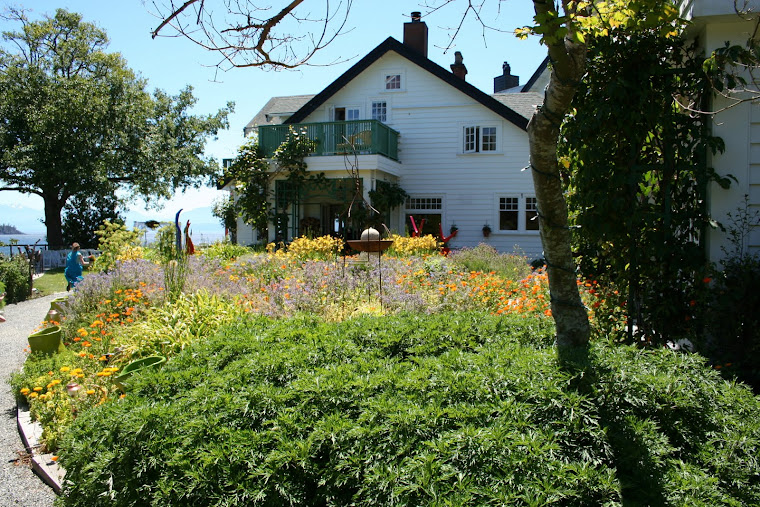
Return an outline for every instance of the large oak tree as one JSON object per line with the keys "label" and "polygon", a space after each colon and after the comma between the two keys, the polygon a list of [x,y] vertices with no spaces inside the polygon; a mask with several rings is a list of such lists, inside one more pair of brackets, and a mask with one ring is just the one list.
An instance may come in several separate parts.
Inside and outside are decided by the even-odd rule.
{"label": "large oak tree", "polygon": [[140,195],[150,202],[171,196],[174,190],[200,185],[213,179],[219,168],[214,160],[202,158],[206,139],[227,126],[227,117],[234,104],[211,115],[195,116],[187,112],[196,102],[190,87],[173,96],[158,90],[151,94],[146,91],[146,82],[129,69],[120,54],[106,52],[108,41],[106,34],[93,24],[83,22],[80,15],[59,9],[54,16],[31,22],[22,10],[10,10],[7,17],[20,25],[20,31],[3,33],[3,44],[0,48],[0,189],[40,195],[44,201],[48,244],[52,247],[63,245],[61,211],[72,196],[113,195],[115,188],[126,189],[131,196]]}

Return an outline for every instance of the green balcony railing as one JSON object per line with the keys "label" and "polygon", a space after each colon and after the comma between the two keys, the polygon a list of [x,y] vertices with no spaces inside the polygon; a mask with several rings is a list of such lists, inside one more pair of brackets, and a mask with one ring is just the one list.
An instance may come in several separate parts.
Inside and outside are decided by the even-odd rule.
{"label": "green balcony railing", "polygon": [[291,128],[298,132],[305,128],[309,139],[316,141],[316,147],[312,155],[317,156],[351,154],[379,154],[394,160],[398,160],[398,141],[399,133],[386,125],[376,120],[354,120],[347,121],[273,125],[271,126],[258,126],[259,144],[267,156],[271,156],[274,152],[286,139],[288,133]]}

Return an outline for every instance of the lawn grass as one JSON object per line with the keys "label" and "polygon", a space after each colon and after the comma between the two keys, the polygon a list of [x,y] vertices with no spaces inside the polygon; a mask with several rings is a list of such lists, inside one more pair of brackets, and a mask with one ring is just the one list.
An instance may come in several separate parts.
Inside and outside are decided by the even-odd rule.
{"label": "lawn grass", "polygon": [[46,296],[58,292],[65,291],[67,283],[64,276],[64,268],[56,268],[45,271],[42,276],[33,281],[33,285],[39,292],[39,296]]}

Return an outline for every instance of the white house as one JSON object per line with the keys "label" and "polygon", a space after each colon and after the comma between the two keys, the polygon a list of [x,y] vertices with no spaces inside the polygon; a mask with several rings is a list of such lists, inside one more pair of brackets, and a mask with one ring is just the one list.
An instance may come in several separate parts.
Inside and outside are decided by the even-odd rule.
{"label": "white house", "polygon": [[[524,170],[530,158],[526,126],[542,94],[523,90],[505,63],[503,76],[495,78],[498,93],[487,94],[466,82],[466,69],[458,53],[450,72],[427,58],[427,25],[413,12],[412,21],[404,24],[404,43],[389,37],[316,95],[272,98],[247,126],[246,133],[257,132],[260,145],[270,153],[284,140],[289,128],[306,128],[310,137],[318,141],[316,152],[307,158],[308,172],[323,173],[328,181],[303,193],[298,203],[286,200],[286,182],[276,180],[273,205],[290,216],[288,240],[301,233],[300,224],[307,223],[322,233],[358,234],[358,230],[348,230],[346,211],[356,192],[346,168],[355,165],[361,180],[361,193],[369,201],[367,193],[381,182],[398,183],[409,195],[407,202],[391,213],[386,227],[402,233],[411,228],[411,215],[418,225],[425,218],[425,232],[438,235],[440,225],[446,235],[455,224],[459,234],[449,243],[452,248],[472,246],[485,242],[504,252],[518,250],[529,256],[541,255],[535,196],[530,171]],[[238,227],[238,241],[243,244],[261,242],[253,230],[241,223]],[[544,74],[545,62],[528,84],[535,84]],[[487,223],[493,232],[484,238],[483,228]],[[274,228],[270,228],[269,241],[274,240]]]}
{"label": "white house", "polygon": [[[708,192],[711,216],[720,222],[726,222],[727,213],[736,211],[743,202],[744,196],[748,195],[751,209],[760,211],[760,104],[751,101],[743,102],[727,109],[734,100],[718,96],[712,103],[712,111],[720,111],[712,117],[712,131],[725,142],[725,152],[712,158],[710,164],[720,174],[732,174],[738,181],[733,183],[729,189],[723,189],[713,183]],[[733,44],[745,45],[750,36],[755,32],[760,6],[760,0],[692,0],[681,3],[682,14],[693,23],[688,33],[708,55],[714,50],[725,45],[727,41]],[[728,246],[728,237],[718,229],[710,231],[707,245],[709,258],[716,261],[722,257],[722,247]],[[756,223],[746,247],[749,252],[760,253],[760,227]],[[736,94],[736,98],[748,98],[746,94]]]}

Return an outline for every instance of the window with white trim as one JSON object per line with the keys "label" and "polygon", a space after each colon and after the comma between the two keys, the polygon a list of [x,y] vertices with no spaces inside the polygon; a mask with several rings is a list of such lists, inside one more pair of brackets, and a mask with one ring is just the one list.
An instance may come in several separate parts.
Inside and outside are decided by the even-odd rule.
{"label": "window with white trim", "polygon": [[442,221],[442,198],[429,196],[411,196],[406,199],[405,222],[405,227],[410,234],[414,232],[413,227],[416,226],[420,235],[438,235]]}
{"label": "window with white trim", "polygon": [[386,74],[385,77],[385,90],[402,90],[401,74]]}
{"label": "window with white trim", "polygon": [[381,122],[387,122],[387,101],[382,100],[380,101],[372,101],[371,108],[371,119],[380,121]]}
{"label": "window with white trim", "polygon": [[493,126],[486,126],[472,125],[463,127],[463,152],[466,153],[492,152],[493,153],[497,151],[497,128]]}
{"label": "window with white trim", "polygon": [[537,203],[537,197],[527,197],[525,200],[525,205],[526,209],[525,214],[525,230],[539,230],[539,221]]}
{"label": "window with white trim", "polygon": [[430,197],[408,197],[406,203],[406,210],[442,210],[442,198]]}
{"label": "window with white trim", "polygon": [[498,231],[539,231],[539,225],[537,199],[533,196],[528,197],[514,195],[516,196],[498,196]]}
{"label": "window with white trim", "polygon": [[519,199],[516,197],[499,197],[499,230],[518,230],[519,218]]}

